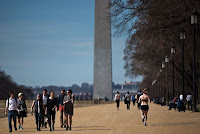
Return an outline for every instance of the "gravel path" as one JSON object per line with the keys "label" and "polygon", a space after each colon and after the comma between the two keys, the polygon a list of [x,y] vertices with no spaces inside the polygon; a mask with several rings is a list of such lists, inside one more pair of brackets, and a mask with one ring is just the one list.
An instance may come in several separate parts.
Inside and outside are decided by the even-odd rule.
{"label": "gravel path", "polygon": [[[51,133],[54,134],[60,134],[64,133],[75,134],[139,134],[137,133],[144,134],[186,134],[200,134],[200,113],[194,113],[186,111],[186,112],[179,112],[174,110],[168,111],[166,107],[162,107],[159,105],[154,104],[150,104],[150,109],[148,119],[147,126],[143,125],[140,115],[140,111],[131,105],[131,110],[129,111],[126,110],[126,105],[121,102],[120,106],[120,110],[118,111],[115,104],[109,104],[86,107],[75,108],[74,111],[72,131],[67,131],[63,128],[59,128],[59,112],[56,116],[55,132],[49,132],[49,129],[44,129],[40,132],[36,132],[35,121],[34,116],[29,115],[25,119],[24,130],[18,130],[17,132],[13,131],[13,133],[30,134],[38,133],[45,134]],[[0,118],[0,134],[8,133],[8,123],[7,118]]]}

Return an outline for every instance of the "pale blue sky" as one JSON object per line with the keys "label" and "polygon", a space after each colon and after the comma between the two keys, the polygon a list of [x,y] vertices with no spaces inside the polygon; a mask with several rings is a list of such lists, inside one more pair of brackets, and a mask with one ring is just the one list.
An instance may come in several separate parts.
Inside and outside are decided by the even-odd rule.
{"label": "pale blue sky", "polygon": [[[83,82],[93,83],[93,65],[94,33],[94,0],[36,0],[32,1],[24,0],[0,0],[0,67],[13,77],[14,81],[20,84],[33,86],[38,85],[40,86],[45,85],[69,86],[73,84],[80,84]],[[113,68],[113,81],[116,83],[122,83],[129,80],[136,81],[140,81],[142,77],[134,79],[125,78],[124,73],[125,75],[123,56],[123,50],[125,46],[125,36],[118,38],[112,38]]]}

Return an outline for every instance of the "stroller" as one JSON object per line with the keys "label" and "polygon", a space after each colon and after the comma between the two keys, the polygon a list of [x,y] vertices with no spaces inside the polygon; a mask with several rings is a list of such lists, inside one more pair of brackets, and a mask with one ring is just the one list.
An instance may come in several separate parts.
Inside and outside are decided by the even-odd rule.
{"label": "stroller", "polygon": [[178,103],[177,108],[179,112],[182,111],[184,111],[184,113],[186,109],[185,105],[185,101],[181,100],[179,100]]}

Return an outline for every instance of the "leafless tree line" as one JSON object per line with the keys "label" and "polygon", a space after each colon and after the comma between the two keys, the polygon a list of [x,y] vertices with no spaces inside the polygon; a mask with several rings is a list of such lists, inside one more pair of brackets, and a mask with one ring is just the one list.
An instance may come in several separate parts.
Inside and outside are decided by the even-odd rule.
{"label": "leafless tree line", "polygon": [[[143,82],[142,80],[141,88],[148,87],[150,88],[150,93],[153,98],[158,97],[159,83],[159,72],[161,65],[167,55],[170,60],[168,67],[169,71],[168,82],[171,96],[172,92],[172,56],[170,52],[171,47],[174,45],[176,49],[175,58],[175,89],[176,95],[181,94],[182,74],[182,44],[180,38],[180,30],[184,29],[186,33],[185,48],[185,62],[185,82],[184,80],[186,95],[190,90],[192,93],[192,58],[193,32],[193,28],[190,21],[191,14],[194,9],[200,14],[200,0],[111,0],[110,4],[111,10],[111,15],[112,27],[115,31],[115,36],[119,36],[123,34],[127,34],[127,40],[126,45],[124,51],[124,57],[126,74],[125,75],[129,77],[135,77],[141,75],[145,76]],[[196,83],[199,92],[200,85],[200,37],[200,20],[198,16],[198,23],[196,29]],[[152,83],[155,79],[157,81],[152,88]],[[200,91],[198,95],[200,98]]]}

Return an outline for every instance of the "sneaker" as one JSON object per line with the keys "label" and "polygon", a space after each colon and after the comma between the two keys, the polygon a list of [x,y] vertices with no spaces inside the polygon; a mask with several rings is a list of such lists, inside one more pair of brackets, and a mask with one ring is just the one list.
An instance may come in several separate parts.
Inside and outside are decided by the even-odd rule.
{"label": "sneaker", "polygon": [[52,126],[52,131],[54,131],[54,126]]}
{"label": "sneaker", "polygon": [[144,122],[144,126],[147,126],[146,122],[145,124]]}
{"label": "sneaker", "polygon": [[9,130],[9,133],[13,132],[11,131],[13,130]]}
{"label": "sneaker", "polygon": [[20,129],[23,130],[23,127],[21,125]]}
{"label": "sneaker", "polygon": [[20,129],[21,127],[19,124],[18,128]]}

